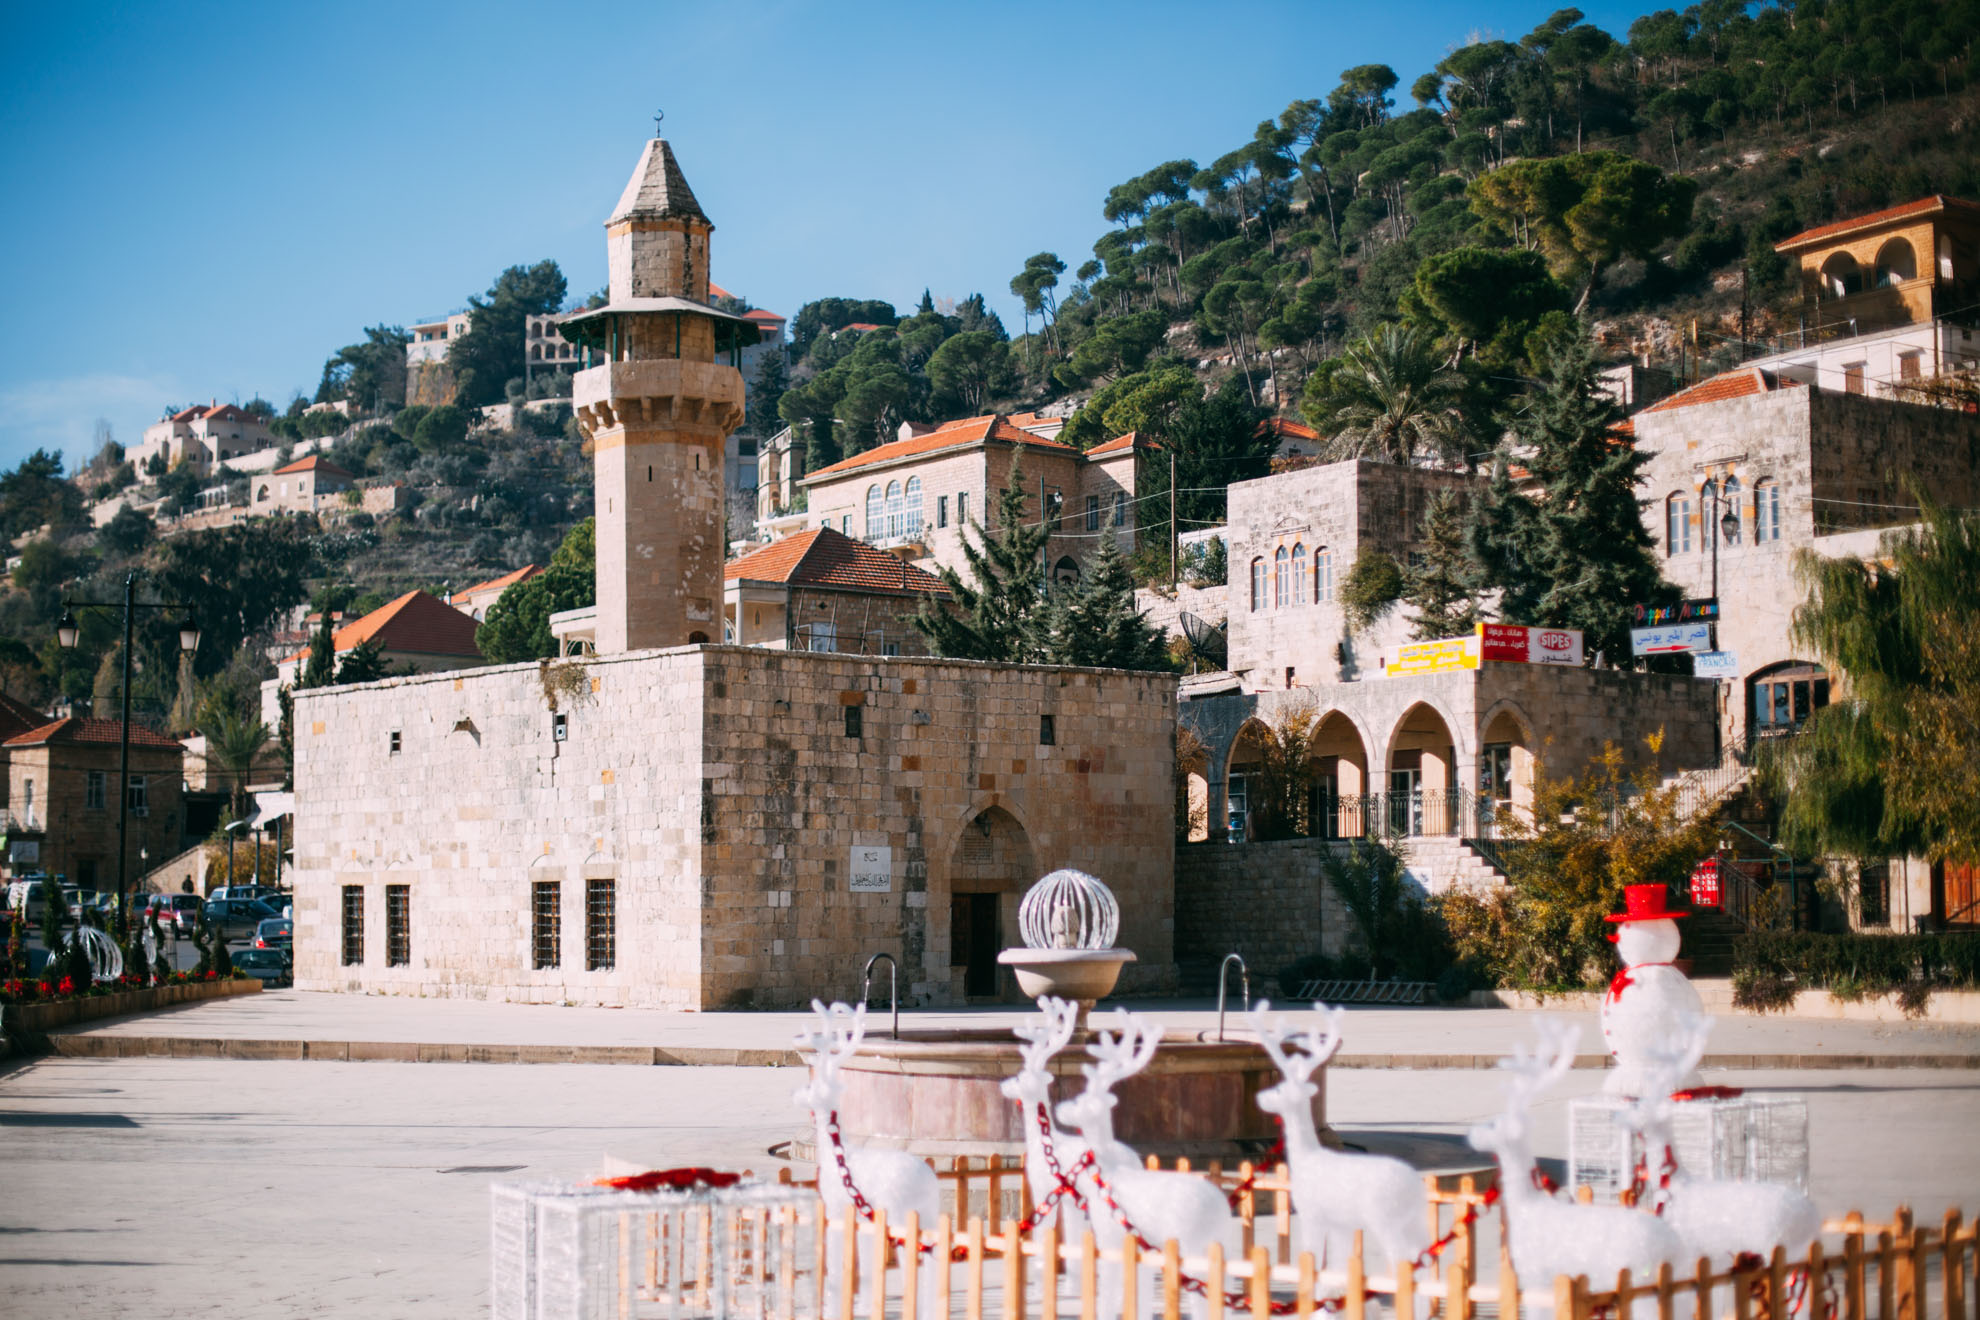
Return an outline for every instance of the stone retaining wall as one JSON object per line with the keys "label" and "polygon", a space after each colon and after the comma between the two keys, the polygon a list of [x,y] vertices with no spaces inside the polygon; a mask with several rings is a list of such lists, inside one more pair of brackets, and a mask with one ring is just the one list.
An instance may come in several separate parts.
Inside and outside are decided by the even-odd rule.
{"label": "stone retaining wall", "polygon": [[1241,953],[1254,979],[1254,993],[1275,993],[1274,976],[1293,960],[1319,951],[1330,956],[1341,954],[1351,921],[1323,877],[1320,857],[1331,844],[1314,838],[1261,843],[1206,843],[1179,845],[1176,851],[1176,956],[1178,963],[1214,962],[1234,951]]}

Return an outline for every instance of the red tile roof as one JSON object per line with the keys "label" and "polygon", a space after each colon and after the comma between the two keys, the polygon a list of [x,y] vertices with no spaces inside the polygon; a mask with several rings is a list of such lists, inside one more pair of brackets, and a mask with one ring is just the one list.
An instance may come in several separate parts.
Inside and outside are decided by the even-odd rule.
{"label": "red tile roof", "polygon": [[48,716],[0,691],[0,742],[19,734],[46,724]]}
{"label": "red tile roof", "polygon": [[1319,431],[1289,418],[1274,416],[1262,420],[1258,428],[1259,433],[1269,432],[1283,438],[1317,441],[1321,438]]}
{"label": "red tile roof", "polygon": [[[375,640],[385,652],[481,658],[474,637],[478,625],[474,619],[424,591],[413,590],[333,632],[333,650],[339,654]],[[309,655],[309,647],[286,658],[296,661]]]}
{"label": "red tile roof", "polygon": [[875,323],[850,323],[841,327],[840,329],[862,332],[871,332],[885,328]]}
{"label": "red tile roof", "polygon": [[1971,217],[1980,218],[1980,204],[1943,195],[1934,195],[1881,210],[1815,227],[1793,235],[1775,244],[1776,251],[1782,253],[1841,237],[1845,235],[1902,220],[1915,218],[1950,210],[1962,212]]}
{"label": "red tile roof", "polygon": [[223,421],[256,421],[260,419],[231,403],[207,409],[205,415],[208,420]]}
{"label": "red tile roof", "polygon": [[822,585],[889,594],[945,594],[940,579],[900,558],[825,527],[790,536],[727,564],[724,581],[780,582],[792,585]]}
{"label": "red tile roof", "polygon": [[[5,746],[28,746],[59,743],[66,744],[121,745],[123,726],[120,721],[78,717],[69,717],[48,723],[6,739]],[[182,750],[182,745],[176,740],[133,722],[130,726],[129,739],[131,746],[167,750]]]}
{"label": "red tile roof", "polygon": [[1665,398],[1642,411],[1647,414],[1767,393],[1800,383],[1792,380],[1784,380],[1757,367],[1747,367],[1715,375]]}
{"label": "red tile roof", "polygon": [[950,422],[928,433],[881,445],[811,473],[803,481],[808,485],[823,477],[874,465],[994,440],[1072,455],[1079,453],[1072,446],[1033,435],[1014,426],[1002,415],[993,414]]}
{"label": "red tile roof", "polygon": [[207,405],[194,405],[171,415],[170,420],[176,422],[188,422],[204,416],[209,410]]}
{"label": "red tile roof", "polygon": [[712,298],[730,298],[735,296],[711,280],[709,283],[709,293]]}
{"label": "red tile roof", "polygon": [[490,591],[500,591],[542,573],[542,568],[534,564],[530,564],[512,572],[451,593],[456,596],[471,596]]}
{"label": "red tile roof", "polygon": [[1130,432],[1085,451],[1085,456],[1089,459],[1113,456],[1135,450],[1152,450],[1160,447],[1153,441],[1139,438],[1137,432]]}
{"label": "red tile roof", "polygon": [[749,320],[782,322],[786,319],[782,315],[762,309],[754,309],[743,314],[744,318]]}
{"label": "red tile roof", "polygon": [[312,471],[354,480],[353,474],[318,454],[313,454],[275,470],[276,475],[307,472]]}

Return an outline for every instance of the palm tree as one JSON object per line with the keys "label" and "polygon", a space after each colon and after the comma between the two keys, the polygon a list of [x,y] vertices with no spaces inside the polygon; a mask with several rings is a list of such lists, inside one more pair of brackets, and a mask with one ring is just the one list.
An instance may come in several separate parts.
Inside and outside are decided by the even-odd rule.
{"label": "palm tree", "polygon": [[1310,423],[1331,437],[1332,459],[1366,458],[1407,465],[1426,458],[1460,459],[1466,435],[1461,412],[1464,377],[1448,367],[1430,339],[1415,328],[1388,324],[1350,346],[1341,358],[1309,385],[1304,409]]}
{"label": "palm tree", "polygon": [[260,718],[228,708],[217,712],[209,718],[202,730],[207,742],[206,759],[210,770],[222,778],[229,787],[231,819],[240,819],[245,809],[245,787],[261,754],[273,740],[270,731]]}

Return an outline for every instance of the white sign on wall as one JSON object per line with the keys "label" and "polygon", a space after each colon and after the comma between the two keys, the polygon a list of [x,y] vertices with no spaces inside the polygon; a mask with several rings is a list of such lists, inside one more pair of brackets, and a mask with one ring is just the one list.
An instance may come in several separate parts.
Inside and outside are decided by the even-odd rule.
{"label": "white sign on wall", "polygon": [[850,851],[848,889],[853,892],[892,892],[891,846],[864,846],[854,845]]}
{"label": "white sign on wall", "polygon": [[1638,655],[1709,651],[1711,647],[1710,625],[1703,623],[1631,629],[1632,653]]}
{"label": "white sign on wall", "polygon": [[1736,653],[1725,651],[1702,651],[1694,654],[1694,675],[1699,678],[1724,679],[1737,679],[1739,675]]}
{"label": "white sign on wall", "polygon": [[13,840],[9,848],[9,858],[11,865],[39,864],[39,840]]}

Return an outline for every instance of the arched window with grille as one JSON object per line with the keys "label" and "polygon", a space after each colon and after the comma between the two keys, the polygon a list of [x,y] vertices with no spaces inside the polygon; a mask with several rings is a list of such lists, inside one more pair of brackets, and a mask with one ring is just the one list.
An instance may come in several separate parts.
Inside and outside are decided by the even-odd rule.
{"label": "arched window with grille", "polygon": [[1691,538],[1691,501],[1688,495],[1676,492],[1666,499],[1666,557],[1689,553],[1692,547]]}
{"label": "arched window with grille", "polygon": [[1265,608],[1267,585],[1267,571],[1265,561],[1262,557],[1255,557],[1251,562],[1251,610],[1255,612]]}
{"label": "arched window with grille", "polygon": [[886,538],[891,539],[899,538],[903,533],[903,499],[901,485],[897,482],[889,482],[885,495],[886,527]]}
{"label": "arched window with grille", "polygon": [[1781,540],[1780,490],[1777,480],[1763,479],[1756,482],[1754,489],[1754,542],[1759,543]]}
{"label": "arched window with grille", "polygon": [[1720,535],[1717,521],[1723,510],[1718,493],[1718,482],[1708,479],[1702,485],[1699,492],[1700,542],[1703,549],[1709,550]]}
{"label": "arched window with grille", "polygon": [[1306,581],[1307,553],[1303,543],[1296,543],[1292,550],[1290,564],[1289,595],[1290,603],[1296,605],[1305,603],[1303,587]]}
{"label": "arched window with grille", "polygon": [[922,483],[918,477],[911,477],[906,483],[904,497],[904,518],[903,535],[913,535],[918,533],[922,525]]}
{"label": "arched window with grille", "polygon": [[865,511],[865,535],[868,540],[876,540],[883,539],[885,535],[885,508],[883,492],[878,484],[870,486],[866,494]]}
{"label": "arched window with grille", "polygon": [[1274,557],[1274,596],[1273,603],[1275,608],[1284,608],[1288,605],[1291,582],[1288,569],[1289,555],[1288,549],[1282,546],[1276,550]]}

